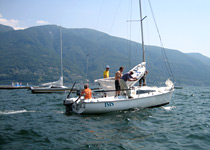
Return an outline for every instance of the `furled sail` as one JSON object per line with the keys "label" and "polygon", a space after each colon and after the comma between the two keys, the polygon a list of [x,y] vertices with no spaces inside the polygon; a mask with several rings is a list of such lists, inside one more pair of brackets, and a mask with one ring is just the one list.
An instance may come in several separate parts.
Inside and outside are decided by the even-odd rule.
{"label": "furled sail", "polygon": [[56,81],[42,84],[42,86],[46,86],[55,87],[59,87],[63,86],[63,77],[62,75],[58,81]]}

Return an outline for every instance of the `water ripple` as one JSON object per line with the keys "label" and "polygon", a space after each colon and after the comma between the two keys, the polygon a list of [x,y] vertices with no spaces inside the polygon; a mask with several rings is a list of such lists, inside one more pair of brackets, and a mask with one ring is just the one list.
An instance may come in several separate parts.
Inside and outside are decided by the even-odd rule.
{"label": "water ripple", "polygon": [[139,149],[143,150],[154,149],[169,150],[174,149],[179,150],[188,149],[192,150],[203,149],[210,149],[209,141],[210,137],[210,120],[209,116],[210,110],[210,87],[184,87],[184,89],[175,91],[170,104],[159,108],[147,109],[135,109],[110,113],[106,114],[90,115],[65,114],[65,108],[62,103],[67,94],[32,94],[27,90],[0,91],[0,99],[1,103],[0,108],[0,148],[3,149],[93,149],[110,150],[108,149],[133,150]]}

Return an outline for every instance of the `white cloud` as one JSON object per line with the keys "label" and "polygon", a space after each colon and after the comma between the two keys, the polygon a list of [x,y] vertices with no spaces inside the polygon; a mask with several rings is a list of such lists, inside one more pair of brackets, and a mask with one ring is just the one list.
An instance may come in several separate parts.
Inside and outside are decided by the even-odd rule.
{"label": "white cloud", "polygon": [[23,30],[27,28],[28,27],[13,27],[15,31],[16,30]]}
{"label": "white cloud", "polygon": [[10,20],[3,18],[2,14],[0,14],[0,24],[1,24],[13,27],[15,30],[24,29],[26,28],[23,27],[19,27],[18,28],[19,20],[11,19]]}
{"label": "white cloud", "polygon": [[18,20],[13,20],[15,19],[8,20],[1,17],[0,20],[0,24],[2,24],[14,27],[15,26],[17,26],[19,22]]}
{"label": "white cloud", "polygon": [[[16,30],[20,30],[28,28],[26,27],[21,27],[19,26],[20,22],[19,20],[11,19],[10,20],[3,17],[1,13],[0,14],[0,24],[6,25],[12,27]],[[41,23],[41,25],[45,24],[49,24],[49,22],[41,20],[37,20],[39,21],[35,21],[37,22],[35,23],[40,25]]]}
{"label": "white cloud", "polygon": [[49,24],[49,22],[41,20],[36,21],[37,24]]}

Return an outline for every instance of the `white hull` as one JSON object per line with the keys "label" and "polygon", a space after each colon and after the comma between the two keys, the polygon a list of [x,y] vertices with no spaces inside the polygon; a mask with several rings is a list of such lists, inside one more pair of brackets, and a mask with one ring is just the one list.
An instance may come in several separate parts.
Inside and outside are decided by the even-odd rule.
{"label": "white hull", "polygon": [[71,108],[73,112],[78,113],[87,114],[104,113],[116,111],[126,110],[134,108],[140,108],[140,109],[152,107],[156,107],[164,105],[169,104],[174,90],[173,88],[168,88],[167,90],[167,87],[157,88],[156,87],[152,88],[146,87],[141,87],[143,88],[139,88],[132,90],[132,93],[137,92],[137,90],[146,91],[152,91],[141,94],[133,94],[134,98],[130,99],[127,98],[127,96],[109,97],[99,98],[95,98],[87,100],[81,100],[77,102],[75,102],[76,98],[72,98],[64,100],[64,104],[66,107],[66,111],[68,112]]}

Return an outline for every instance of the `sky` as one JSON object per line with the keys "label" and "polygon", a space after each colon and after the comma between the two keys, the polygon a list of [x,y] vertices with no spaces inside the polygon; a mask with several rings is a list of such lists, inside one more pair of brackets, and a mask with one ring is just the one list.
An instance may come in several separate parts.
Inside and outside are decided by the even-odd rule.
{"label": "sky", "polygon": [[[108,34],[114,36],[123,38],[141,43],[139,13],[139,7],[138,0],[0,0],[0,24],[11,26],[16,30],[25,29],[34,26],[46,25],[51,24],[58,25],[67,28],[88,28],[97,30]],[[144,36],[145,45],[150,45],[161,46],[158,32],[155,24],[156,22],[164,48],[166,48],[178,50],[184,53],[200,53],[210,58],[210,0],[142,0],[142,7],[143,17],[148,16],[143,20]],[[155,20],[155,23],[152,15],[150,5],[151,4]]]}

